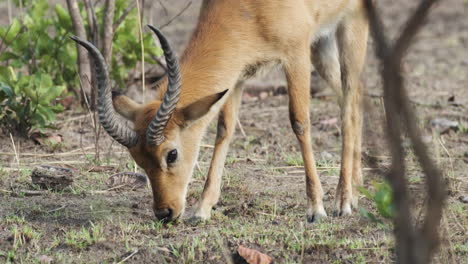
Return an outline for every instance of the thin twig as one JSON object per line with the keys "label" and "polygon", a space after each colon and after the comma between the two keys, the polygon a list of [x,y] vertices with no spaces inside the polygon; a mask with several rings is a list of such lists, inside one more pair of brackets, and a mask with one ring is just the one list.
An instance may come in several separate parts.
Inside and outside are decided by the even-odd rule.
{"label": "thin twig", "polygon": [[162,0],[158,0],[158,2],[161,6],[166,16],[168,16],[168,11],[164,4],[160,1]]}
{"label": "thin twig", "polygon": [[50,213],[58,211],[63,209],[66,208],[67,205],[64,205],[58,208],[47,211],[46,212],[47,214]]}
{"label": "thin twig", "polygon": [[117,29],[125,19],[131,11],[135,8],[137,4],[136,2],[133,2],[128,5],[128,6],[123,12],[122,14],[116,21],[113,25],[113,31],[115,32]]}
{"label": "thin twig", "polygon": [[167,72],[167,67],[165,63],[161,60],[161,58],[154,56],[156,55],[151,55],[151,58],[157,62],[159,66],[160,66],[165,70],[163,71]]}
{"label": "thin twig", "polygon": [[136,249],[132,251],[130,255],[129,255],[119,262],[116,264],[120,264],[125,262],[131,258],[132,257],[139,252],[138,249]]}
{"label": "thin twig", "polygon": [[243,135],[244,139],[246,136],[246,134],[241,123],[239,118],[236,118],[237,124],[240,130],[242,135]]}
{"label": "thin twig", "polygon": [[443,215],[443,219],[442,224],[447,237],[446,238],[446,239],[448,246],[447,245],[448,248],[451,264],[456,264],[455,255],[453,248],[453,245],[451,241],[449,229],[448,224],[447,218],[444,213]]}
{"label": "thin twig", "polygon": [[86,114],[78,116],[75,117],[67,118],[63,120],[58,121],[54,124],[59,124],[68,123],[79,120],[84,119],[89,116],[87,115],[89,114]]}
{"label": "thin twig", "polygon": [[12,134],[10,132],[9,136],[10,134],[10,137],[14,151],[15,155],[15,157],[17,164],[18,170],[20,166],[20,159],[19,154],[16,147]]}
{"label": "thin twig", "polygon": [[144,49],[145,51],[144,44],[142,28],[142,17],[140,11],[141,9],[139,4],[139,0],[135,0],[137,4],[139,33],[141,50],[141,57],[142,85],[143,102],[144,104],[146,100],[145,73],[145,62]]}
{"label": "thin twig", "polygon": [[11,0],[9,0],[7,1],[8,11],[8,19],[10,25],[12,22],[12,11],[11,4]]}
{"label": "thin twig", "polygon": [[86,13],[86,17],[88,22],[88,28],[89,32],[92,37],[91,38],[94,45],[96,45],[94,38],[97,34],[96,35],[97,27],[97,21],[95,18],[95,16],[94,7],[92,3],[90,3],[90,0],[83,0]]}
{"label": "thin twig", "polygon": [[180,16],[189,8],[192,3],[192,1],[190,0],[184,8],[176,15],[164,24],[159,27],[159,29],[162,29],[169,25],[176,19]]}
{"label": "thin twig", "polygon": [[107,63],[109,68],[112,64],[111,62],[112,50],[112,42],[114,34],[113,27],[114,14],[115,6],[115,1],[113,0],[106,0],[104,4],[103,30],[102,35],[102,51],[104,58]]}

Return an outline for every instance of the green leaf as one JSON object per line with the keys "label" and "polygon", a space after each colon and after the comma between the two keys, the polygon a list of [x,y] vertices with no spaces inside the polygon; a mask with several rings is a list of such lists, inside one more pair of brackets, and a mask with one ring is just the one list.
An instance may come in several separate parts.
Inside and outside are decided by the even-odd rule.
{"label": "green leaf", "polygon": [[45,121],[49,122],[54,120],[55,119],[55,115],[54,113],[48,106],[38,105],[37,107],[37,111],[42,115],[45,117]]}
{"label": "green leaf", "polygon": [[61,95],[61,94],[65,89],[67,87],[63,86],[50,86],[52,87],[48,88],[47,93],[42,97],[41,98],[41,104],[50,104],[51,101],[56,99],[57,97]]}
{"label": "green leaf", "polygon": [[39,52],[40,53],[36,55],[39,57],[51,53],[51,48],[55,47],[54,46],[54,43],[52,39],[46,34],[43,34],[38,38],[37,43],[37,48]]}
{"label": "green leaf", "polygon": [[0,54],[0,61],[6,61],[11,59],[15,59],[19,58],[19,56],[11,52],[7,51]]}
{"label": "green leaf", "polygon": [[2,82],[0,82],[0,92],[2,92],[8,97],[13,97],[14,95],[13,89],[11,87],[6,84]]}
{"label": "green leaf", "polygon": [[30,45],[35,45],[35,43],[31,43],[30,39],[29,38],[29,32],[24,32],[17,37],[17,38],[10,46],[13,52],[17,54],[22,54],[19,56],[27,57],[25,58],[29,58],[31,57],[30,53],[31,47]]}
{"label": "green leaf", "polygon": [[70,29],[72,25],[71,23],[71,19],[69,14],[68,11],[59,4],[56,4],[54,8],[55,12],[57,16],[60,27],[68,29]]}
{"label": "green leaf", "polygon": [[16,18],[14,18],[12,23],[3,35],[1,36],[2,40],[8,44],[13,41],[13,40],[21,30],[21,25],[20,21]]}
{"label": "green leaf", "polygon": [[26,14],[23,18],[23,22],[25,26],[29,29],[31,27],[35,25],[33,24],[35,24],[33,20],[29,14]]}
{"label": "green leaf", "polygon": [[44,0],[36,0],[34,4],[31,12],[32,16],[32,18],[36,20],[44,17],[49,6],[48,2]]}
{"label": "green leaf", "polygon": [[0,81],[1,81],[11,86],[13,86],[16,81],[17,81],[16,74],[13,69],[12,67],[0,66]]}
{"label": "green leaf", "polygon": [[367,198],[371,200],[373,200],[373,196],[367,189],[362,186],[358,186],[358,190]]}
{"label": "green leaf", "polygon": [[378,219],[375,215],[369,212],[365,209],[364,208],[360,208],[360,214],[368,219],[373,222],[376,223],[382,224],[383,223],[382,220]]}
{"label": "green leaf", "polygon": [[35,89],[36,85],[35,87],[32,80],[29,85],[22,87],[21,91],[35,104],[37,104],[38,99],[39,95],[38,91]]}
{"label": "green leaf", "polygon": [[31,77],[28,75],[20,75],[18,78],[18,80],[15,87],[17,88],[14,90],[21,90],[25,87],[31,85]]}
{"label": "green leaf", "polygon": [[11,66],[16,69],[21,69],[24,65],[23,61],[19,59],[14,59],[16,60],[12,60],[10,63]]}

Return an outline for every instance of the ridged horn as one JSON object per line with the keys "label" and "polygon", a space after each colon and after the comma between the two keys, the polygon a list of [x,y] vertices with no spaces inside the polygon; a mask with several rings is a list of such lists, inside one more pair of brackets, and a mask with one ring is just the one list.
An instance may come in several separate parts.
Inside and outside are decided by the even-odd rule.
{"label": "ridged horn", "polygon": [[130,148],[136,145],[138,141],[138,136],[136,132],[118,119],[117,114],[113,106],[109,76],[108,68],[102,55],[98,49],[91,43],[72,35],[70,38],[88,50],[93,60],[95,68],[98,89],[97,108],[99,121],[108,134],[118,142],[128,148]]}
{"label": "ridged horn", "polygon": [[164,130],[179,100],[181,89],[181,75],[178,61],[168,41],[158,29],[150,25],[147,26],[157,35],[165,56],[168,72],[168,86],[162,102],[155,116],[149,125],[146,132],[146,141],[148,145],[153,146],[160,145],[164,140]]}

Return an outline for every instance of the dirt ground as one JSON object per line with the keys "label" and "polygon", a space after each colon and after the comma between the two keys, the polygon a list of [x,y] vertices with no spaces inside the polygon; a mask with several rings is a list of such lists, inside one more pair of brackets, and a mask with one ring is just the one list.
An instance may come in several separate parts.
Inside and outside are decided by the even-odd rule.
{"label": "dirt ground", "polygon": [[[239,118],[245,135],[238,129],[228,155],[224,174],[221,200],[213,212],[211,221],[193,227],[184,221],[166,224],[155,221],[151,208],[152,196],[150,189],[111,188],[105,183],[111,174],[124,171],[139,171],[126,151],[102,132],[97,149],[91,118],[85,111],[67,111],[59,115],[57,124],[64,143],[37,145],[30,140],[10,138],[8,134],[0,134],[0,262],[41,263],[228,263],[232,256],[235,263],[243,263],[236,252],[239,245],[257,249],[271,256],[275,263],[390,263],[395,261],[393,235],[391,221],[383,219],[380,225],[356,212],[349,217],[332,217],[335,189],[339,175],[341,136],[338,106],[330,89],[326,89],[311,99],[311,114],[313,146],[325,195],[325,207],[330,216],[318,223],[308,224],[305,218],[305,180],[298,145],[289,123],[286,95],[278,95],[259,98],[245,94]],[[459,198],[468,194],[468,2],[460,0],[446,0],[432,12],[427,25],[419,35],[405,62],[406,83],[409,94],[434,161],[442,168],[447,183],[448,195],[441,228],[442,242],[434,263],[468,263],[467,206]],[[372,191],[373,182],[380,182],[390,162],[381,126],[382,110],[381,87],[371,42],[363,78],[366,88],[366,113],[364,141],[364,187]],[[74,170],[74,184],[61,192],[49,191],[34,193],[38,188],[31,183],[31,169],[42,164],[68,167]],[[187,198],[189,211],[200,196],[209,165],[216,128],[213,121],[206,135]],[[185,12],[163,30],[181,53],[197,18],[200,1],[194,1]],[[415,220],[422,219],[421,206],[427,198],[424,194],[425,180],[408,142],[405,146],[407,152],[408,176]],[[387,0],[379,2],[386,26],[394,36],[417,1]],[[177,14],[188,1],[163,0],[164,9],[156,2],[152,25],[162,25]],[[253,82],[277,87],[285,84],[280,75],[274,74]],[[457,127],[446,129],[432,125],[436,117],[458,122]],[[376,205],[362,195],[359,206],[377,215]],[[7,12],[3,1],[0,6],[0,17]],[[94,160],[99,151],[100,161]]]}

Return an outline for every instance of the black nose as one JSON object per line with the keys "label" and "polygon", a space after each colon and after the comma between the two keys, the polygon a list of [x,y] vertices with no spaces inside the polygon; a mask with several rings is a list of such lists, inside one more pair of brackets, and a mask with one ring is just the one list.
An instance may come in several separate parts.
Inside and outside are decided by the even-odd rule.
{"label": "black nose", "polygon": [[155,213],[156,218],[158,218],[158,220],[170,220],[170,219],[172,216],[172,210],[168,208],[163,208],[165,209],[155,209],[154,213]]}

